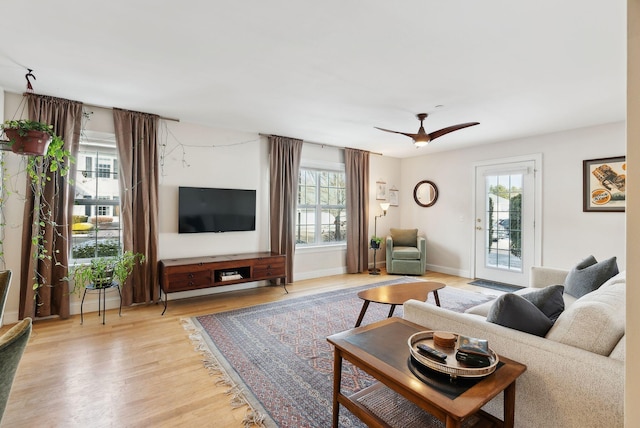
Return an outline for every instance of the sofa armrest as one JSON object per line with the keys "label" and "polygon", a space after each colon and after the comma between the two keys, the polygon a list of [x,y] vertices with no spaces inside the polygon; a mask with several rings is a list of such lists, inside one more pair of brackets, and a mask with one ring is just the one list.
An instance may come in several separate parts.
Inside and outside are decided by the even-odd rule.
{"label": "sofa armrest", "polygon": [[[497,353],[526,365],[528,370],[516,381],[516,426],[521,427],[559,426],[572,427],[622,426],[624,417],[624,363],[617,360],[484,321],[483,317],[455,312],[424,302],[410,300],[404,303],[404,318],[432,330],[442,330],[487,339],[491,348]],[[503,398],[501,394],[482,408],[495,416],[502,418]]]}
{"label": "sofa armrest", "polygon": [[529,287],[542,288],[552,285],[563,285],[565,280],[569,272],[568,270],[545,267],[532,267],[530,271],[530,276]]}
{"label": "sofa armrest", "polygon": [[417,246],[421,254],[420,260],[421,264],[421,273],[424,274],[426,270],[426,240],[424,237],[418,236],[417,239]]}
{"label": "sofa armrest", "polygon": [[386,256],[385,263],[387,272],[391,272],[392,271],[391,266],[393,247],[393,240],[391,236],[387,236],[386,239],[386,252],[385,250]]}

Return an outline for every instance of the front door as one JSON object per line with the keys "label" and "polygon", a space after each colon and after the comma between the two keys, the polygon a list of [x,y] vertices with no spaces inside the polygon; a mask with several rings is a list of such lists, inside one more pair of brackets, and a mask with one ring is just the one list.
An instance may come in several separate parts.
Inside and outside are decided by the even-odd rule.
{"label": "front door", "polygon": [[501,161],[476,166],[475,251],[475,277],[488,280],[527,287],[530,268],[541,260],[536,230],[536,165],[539,159],[517,159]]}

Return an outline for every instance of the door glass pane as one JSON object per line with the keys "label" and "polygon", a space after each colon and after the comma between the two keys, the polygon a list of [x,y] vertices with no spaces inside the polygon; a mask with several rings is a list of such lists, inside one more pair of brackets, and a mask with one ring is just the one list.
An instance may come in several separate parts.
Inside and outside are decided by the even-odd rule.
{"label": "door glass pane", "polygon": [[518,272],[522,272],[522,253],[521,232],[522,228],[521,209],[523,186],[523,173],[518,173],[499,175],[486,175],[485,180],[486,197],[485,254],[485,267]]}

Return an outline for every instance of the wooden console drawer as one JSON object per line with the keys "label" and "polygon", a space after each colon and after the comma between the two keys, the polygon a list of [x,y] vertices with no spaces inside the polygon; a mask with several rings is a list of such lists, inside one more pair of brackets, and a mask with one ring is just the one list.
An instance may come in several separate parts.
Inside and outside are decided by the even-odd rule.
{"label": "wooden console drawer", "polygon": [[254,270],[253,276],[255,280],[262,279],[276,278],[285,277],[285,270],[284,265],[280,268],[255,269]]}
{"label": "wooden console drawer", "polygon": [[256,260],[254,264],[253,277],[256,279],[277,278],[286,276],[285,270],[286,258],[283,256],[275,256],[273,257]]}
{"label": "wooden console drawer", "polygon": [[254,263],[254,269],[269,269],[284,268],[286,261],[286,256],[275,256],[273,257],[257,259]]}
{"label": "wooden console drawer", "polygon": [[187,290],[206,287],[212,285],[212,272],[209,270],[203,270],[199,271],[183,272],[169,273],[165,291],[166,292]]}

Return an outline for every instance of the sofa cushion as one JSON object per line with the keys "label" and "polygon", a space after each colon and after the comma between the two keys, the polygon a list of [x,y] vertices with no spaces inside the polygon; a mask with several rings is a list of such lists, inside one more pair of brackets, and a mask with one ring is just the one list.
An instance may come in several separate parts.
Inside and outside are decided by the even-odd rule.
{"label": "sofa cushion", "polygon": [[394,247],[399,246],[417,247],[417,237],[418,229],[400,229],[390,228],[390,234],[393,240]]}
{"label": "sofa cushion", "polygon": [[[495,301],[489,301],[484,303],[477,305],[465,310],[465,313],[467,313],[481,316],[486,317],[494,302]],[[563,304],[564,308],[568,307],[576,301],[576,298],[567,294],[568,293],[562,293]],[[542,289],[538,288],[529,287],[517,291],[513,294],[524,295]]]}
{"label": "sofa cushion", "polygon": [[626,297],[625,282],[614,282],[588,294],[578,300],[561,314],[546,336],[547,339],[562,343],[606,356],[610,354],[625,333],[625,305]]}
{"label": "sofa cushion", "polygon": [[591,255],[579,263],[570,271],[565,280],[564,284],[566,293],[578,298],[597,289],[609,279],[619,273],[617,262],[615,257],[599,262],[596,261],[595,257]]}
{"label": "sofa cushion", "polygon": [[530,301],[519,295],[511,293],[508,293],[501,296],[496,299],[487,316],[486,321],[510,328],[539,336],[545,336],[554,323],[539,309]]}
{"label": "sofa cushion", "polygon": [[392,259],[397,260],[420,260],[421,254],[417,247],[398,247],[394,246]]}
{"label": "sofa cushion", "polygon": [[519,295],[532,303],[539,309],[554,323],[563,311],[565,307],[563,296],[564,286],[560,285],[553,285],[541,289],[520,294]]}
{"label": "sofa cushion", "polygon": [[626,349],[626,335],[623,335],[623,336],[616,345],[612,351],[609,355],[609,357],[620,361],[625,361]]}

